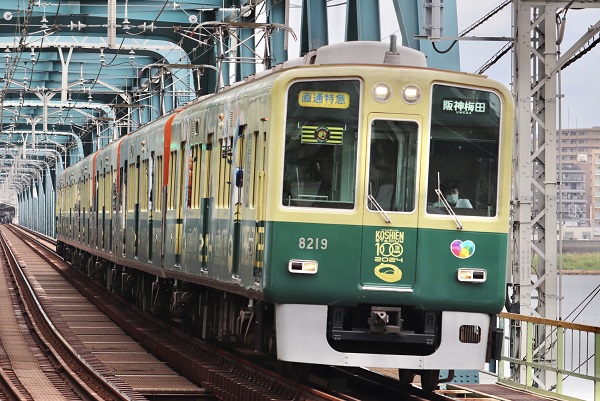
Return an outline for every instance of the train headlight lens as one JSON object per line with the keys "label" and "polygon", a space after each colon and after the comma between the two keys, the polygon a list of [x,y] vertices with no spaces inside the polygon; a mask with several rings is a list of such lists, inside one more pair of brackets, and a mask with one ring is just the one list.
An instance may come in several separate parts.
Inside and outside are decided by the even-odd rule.
{"label": "train headlight lens", "polygon": [[420,99],[421,95],[421,91],[420,90],[417,86],[413,85],[408,85],[402,89],[402,97],[405,102],[409,104],[413,104],[417,103]]}
{"label": "train headlight lens", "polygon": [[376,85],[375,85],[372,92],[373,98],[378,102],[382,103],[387,102],[390,98],[392,93],[391,89],[387,84],[381,83]]}
{"label": "train headlight lens", "polygon": [[458,270],[458,280],[462,282],[485,282],[487,278],[487,273],[485,269],[474,269],[462,268]]}
{"label": "train headlight lens", "polygon": [[292,273],[309,274],[316,274],[318,270],[318,262],[313,260],[301,260],[291,259],[288,264],[288,271]]}

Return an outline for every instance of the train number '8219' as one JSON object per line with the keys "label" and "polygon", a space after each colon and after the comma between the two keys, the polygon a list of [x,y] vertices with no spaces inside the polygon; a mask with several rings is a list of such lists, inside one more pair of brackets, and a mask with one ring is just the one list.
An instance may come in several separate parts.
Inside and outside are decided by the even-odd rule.
{"label": "train number '8219'", "polygon": [[298,245],[299,249],[316,250],[322,250],[327,249],[328,244],[328,240],[324,238],[318,239],[320,238],[315,238],[307,237],[309,238],[300,237],[298,241]]}

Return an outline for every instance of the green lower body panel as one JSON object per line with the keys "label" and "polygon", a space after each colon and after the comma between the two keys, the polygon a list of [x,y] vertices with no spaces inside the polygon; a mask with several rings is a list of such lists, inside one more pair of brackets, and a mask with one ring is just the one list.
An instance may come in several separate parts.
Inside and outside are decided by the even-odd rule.
{"label": "green lower body panel", "polygon": [[[435,230],[383,226],[379,227],[278,222],[267,222],[265,233],[264,293],[267,300],[276,303],[300,303],[349,306],[358,305],[408,305],[427,310],[451,310],[490,313],[499,312],[504,304],[506,271],[507,234],[478,232]],[[463,282],[458,280],[458,272],[460,268],[486,270],[486,279],[482,282]],[[292,261],[309,261],[318,265],[315,271],[290,268]]]}

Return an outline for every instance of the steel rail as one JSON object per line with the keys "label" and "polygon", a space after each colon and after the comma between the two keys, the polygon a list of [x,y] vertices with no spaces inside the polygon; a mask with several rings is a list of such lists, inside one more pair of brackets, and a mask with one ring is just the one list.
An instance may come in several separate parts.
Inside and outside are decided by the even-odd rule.
{"label": "steel rail", "polygon": [[[73,360],[78,362],[79,366],[98,381],[101,382],[106,390],[111,392],[115,400],[130,401],[134,399],[114,385],[110,380],[106,378],[85,360],[85,358],[76,351],[62,335],[50,319],[36,294],[23,270],[23,264],[15,254],[10,243],[6,238],[4,233],[0,231],[0,245],[6,256],[9,265],[15,274],[15,278],[18,282],[22,290],[27,291],[21,295],[27,298],[42,321],[36,321],[37,325],[42,324],[50,330],[52,334],[67,353],[71,356]],[[100,401],[104,399],[98,395],[91,388],[76,377],[70,383],[79,386],[82,391],[89,394],[91,398]],[[55,349],[48,347],[57,360],[62,360],[61,356],[57,354]]]}

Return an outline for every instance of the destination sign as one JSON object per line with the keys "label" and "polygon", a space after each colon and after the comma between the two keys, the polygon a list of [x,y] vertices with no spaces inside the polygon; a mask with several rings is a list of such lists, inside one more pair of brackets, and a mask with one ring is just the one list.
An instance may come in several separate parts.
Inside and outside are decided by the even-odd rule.
{"label": "destination sign", "polygon": [[350,105],[350,97],[348,93],[320,91],[301,91],[299,94],[298,101],[299,105],[303,107],[323,108],[342,109],[347,109]]}
{"label": "destination sign", "polygon": [[443,99],[442,106],[442,112],[451,112],[457,114],[466,114],[468,115],[478,113],[487,113],[488,107],[487,101],[475,101],[455,99]]}

